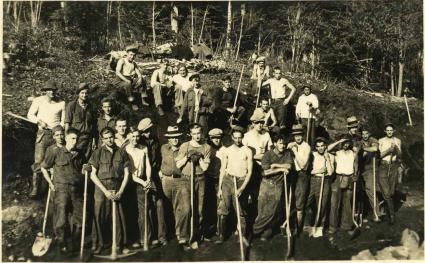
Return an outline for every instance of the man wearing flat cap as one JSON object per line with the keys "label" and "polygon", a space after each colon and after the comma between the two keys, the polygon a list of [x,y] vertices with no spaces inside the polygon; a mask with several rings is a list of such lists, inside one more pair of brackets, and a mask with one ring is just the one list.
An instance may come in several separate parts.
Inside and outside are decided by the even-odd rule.
{"label": "man wearing flat cap", "polygon": [[267,67],[265,63],[266,58],[263,56],[259,56],[255,61],[255,62],[252,73],[251,80],[252,80],[251,87],[252,93],[255,94],[257,93],[257,89],[261,86],[262,86],[262,82],[270,78],[270,68],[267,64]]}
{"label": "man wearing flat cap", "polygon": [[58,125],[64,125],[65,113],[65,102],[56,97],[57,87],[55,81],[48,81],[42,89],[40,90],[46,93],[45,94],[34,99],[27,115],[28,119],[32,122],[38,125],[38,129],[35,143],[34,162],[32,166],[33,175],[32,178],[32,190],[30,194],[31,198],[37,196],[37,191],[39,179],[39,175],[41,172],[40,165],[44,158],[47,148],[54,143],[53,136],[51,129]]}
{"label": "man wearing flat cap", "polygon": [[96,123],[95,112],[91,102],[90,102],[88,97],[90,89],[88,83],[80,83],[78,87],[77,92],[78,98],[75,100],[68,103],[66,107],[65,116],[65,133],[71,126],[80,132],[76,148],[85,156],[87,162],[92,152],[93,140],[96,136],[96,131],[95,127]]}
{"label": "man wearing flat cap", "polygon": [[309,144],[304,140],[304,128],[302,124],[297,124],[292,126],[292,134],[294,138],[294,141],[288,144],[288,149],[290,149],[294,156],[294,162],[295,170],[294,172],[295,178],[293,178],[295,182],[295,196],[297,215],[297,231],[300,231],[302,228],[304,213],[304,208],[308,186],[309,186],[309,178],[308,171],[311,152],[311,148]]}
{"label": "man wearing flat cap", "polygon": [[187,117],[189,125],[196,123],[200,124],[204,130],[204,132],[208,131],[208,117],[211,110],[212,100],[209,92],[203,89],[200,83],[200,77],[197,73],[189,77],[189,79],[192,83],[192,87],[188,89],[184,97],[183,105],[182,105],[177,123],[180,123],[183,119]]}
{"label": "man wearing flat cap", "polygon": [[[141,72],[134,60],[138,51],[138,45],[134,44],[126,47],[126,56],[120,59],[117,63],[116,70],[116,74],[117,80],[115,84],[117,87],[123,89],[126,95],[129,102],[131,103],[135,100],[134,95],[134,90],[138,89],[142,86],[143,82],[143,77]],[[142,102],[145,106],[149,104],[145,101],[145,97],[142,96]],[[136,110],[139,108],[133,103],[133,109]]]}

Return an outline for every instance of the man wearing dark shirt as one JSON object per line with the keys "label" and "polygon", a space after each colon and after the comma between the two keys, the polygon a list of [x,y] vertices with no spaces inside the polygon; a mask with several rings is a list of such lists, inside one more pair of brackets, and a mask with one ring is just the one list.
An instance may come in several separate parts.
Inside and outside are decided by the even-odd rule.
{"label": "man wearing dark shirt", "polygon": [[[112,100],[109,98],[105,98],[101,100],[102,108],[102,115],[98,117],[97,122],[97,129],[98,133],[107,127],[114,128],[115,128],[116,116],[112,115]],[[100,148],[102,141],[100,137],[100,134],[98,134],[97,137],[97,144]]]}
{"label": "man wearing dark shirt", "polygon": [[236,95],[236,90],[231,87],[231,76],[225,76],[222,81],[224,85],[216,91],[215,95],[214,104],[214,115],[216,123],[220,128],[224,129],[226,128],[226,124],[230,116],[234,113],[234,120],[239,121],[245,111],[245,108],[237,103],[235,108],[234,103]]}
{"label": "man wearing dark shirt", "polygon": [[78,99],[74,101],[69,102],[66,107],[65,114],[65,132],[71,127],[77,129],[80,133],[79,139],[76,147],[79,151],[83,153],[87,161],[91,155],[92,145],[92,141],[95,135],[95,124],[96,120],[94,115],[94,111],[91,104],[88,100],[89,86],[85,83],[81,83],[77,91]]}
{"label": "man wearing dark shirt", "polygon": [[[78,131],[71,128],[67,132],[65,138],[66,142],[65,146],[53,148],[46,153],[46,156],[41,165],[41,169],[45,179],[48,183],[51,190],[55,192],[54,199],[54,231],[62,252],[67,252],[66,242],[66,230],[67,226],[72,225],[73,232],[72,236],[78,240],[78,236],[81,234],[82,218],[82,200],[79,191],[81,188],[81,181],[82,177],[81,172],[83,161],[83,157],[75,148],[78,138]],[[51,180],[48,169],[53,168],[55,177]],[[68,214],[72,214],[72,222],[68,222]]]}
{"label": "man wearing dark shirt", "polygon": [[274,149],[267,151],[264,155],[261,163],[263,171],[263,178],[260,187],[260,192],[258,200],[258,214],[253,227],[253,232],[255,236],[261,234],[261,240],[265,241],[271,237],[273,229],[277,224],[279,219],[278,214],[282,207],[282,200],[281,200],[284,181],[284,174],[288,174],[294,163],[293,155],[290,150],[286,150],[285,140],[282,135],[277,134],[273,139]]}
{"label": "man wearing dark shirt", "polygon": [[120,200],[128,181],[129,173],[129,159],[125,149],[117,147],[114,143],[114,132],[111,128],[107,127],[101,131],[101,136],[104,144],[99,148],[95,150],[89,161],[92,168],[91,178],[95,185],[94,200],[95,200],[94,211],[96,233],[93,237],[93,245],[95,248],[95,253],[100,253],[106,243],[105,236],[105,232],[110,226],[109,221],[111,217],[111,201],[117,202],[117,218],[118,222],[117,231],[117,242],[121,249],[127,243],[125,219]]}
{"label": "man wearing dark shirt", "polygon": [[[169,126],[165,135],[168,139],[168,143],[161,146],[161,150],[162,160],[160,173],[164,195],[165,195],[165,207],[170,209],[165,213],[168,214],[174,215],[175,227],[176,234],[179,243],[186,243],[189,238],[190,212],[190,189],[186,183],[186,179],[181,176],[181,171],[176,165],[175,159],[177,158],[180,146],[180,139],[182,134],[179,130],[177,126]],[[169,229],[173,229],[171,225]]]}

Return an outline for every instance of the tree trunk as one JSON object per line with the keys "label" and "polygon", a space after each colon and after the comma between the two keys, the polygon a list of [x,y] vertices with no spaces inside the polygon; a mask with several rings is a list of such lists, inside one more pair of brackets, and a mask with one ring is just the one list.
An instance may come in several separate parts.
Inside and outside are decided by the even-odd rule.
{"label": "tree trunk", "polygon": [[401,97],[403,93],[403,78],[404,68],[405,64],[403,60],[402,59],[399,63],[399,71],[398,82],[397,93],[397,97]]}
{"label": "tree trunk", "polygon": [[40,17],[41,13],[41,9],[43,2],[44,1],[39,0],[35,1],[31,0],[30,3],[30,10],[31,24],[31,28],[33,29],[37,27]]}
{"label": "tree trunk", "polygon": [[241,4],[241,26],[239,35],[239,39],[238,41],[236,54],[235,59],[236,60],[238,59],[239,53],[241,42],[243,31],[243,26],[245,14],[246,13],[245,4]]}
{"label": "tree trunk", "polygon": [[213,46],[212,33],[212,31],[211,26],[209,26],[209,43],[210,41],[209,45],[210,44],[209,46],[212,50]]}
{"label": "tree trunk", "polygon": [[109,45],[110,31],[110,19],[112,12],[112,2],[113,1],[109,0],[107,2],[107,6],[106,23],[106,45]]}
{"label": "tree trunk", "polygon": [[15,30],[15,32],[18,32],[19,30],[20,23],[20,19],[22,7],[23,2],[14,1],[13,4],[13,26]]}
{"label": "tree trunk", "polygon": [[117,13],[117,17],[118,29],[119,41],[119,45],[120,49],[123,48],[122,36],[121,29],[121,1],[118,2]]}
{"label": "tree trunk", "polygon": [[200,33],[198,41],[198,43],[201,43],[203,32],[204,27],[206,18],[208,11],[209,6],[207,4],[204,14],[202,24]]}
{"label": "tree trunk", "polygon": [[258,41],[257,48],[257,52],[258,56],[260,56],[261,46],[261,36],[262,28],[262,24],[259,25]]}
{"label": "tree trunk", "polygon": [[311,61],[311,77],[314,78],[315,66],[315,39],[313,35],[312,44]]}
{"label": "tree trunk", "polygon": [[155,22],[155,1],[153,1],[152,4],[152,44],[155,49],[156,47],[156,39]]}
{"label": "tree trunk", "polygon": [[178,25],[178,19],[179,11],[177,6],[173,3],[172,5],[171,16],[171,27],[172,31],[178,34],[179,30]]}
{"label": "tree trunk", "polygon": [[225,52],[226,52],[225,56],[226,58],[230,58],[231,46],[231,37],[232,19],[232,7],[231,0],[228,1],[227,19],[227,23],[226,40],[226,48]]}
{"label": "tree trunk", "polygon": [[68,24],[67,7],[67,2],[65,1],[61,1],[60,3],[63,14],[64,28],[65,32],[68,32]]}
{"label": "tree trunk", "polygon": [[390,67],[390,79],[391,91],[391,95],[394,96],[395,96],[395,81],[394,77],[395,79],[394,72],[394,64],[391,60]]}
{"label": "tree trunk", "polygon": [[12,5],[12,1],[7,1],[6,4],[6,13],[9,14],[10,14],[11,7]]}
{"label": "tree trunk", "polygon": [[191,46],[195,45],[194,44],[194,11],[192,1],[191,3]]}

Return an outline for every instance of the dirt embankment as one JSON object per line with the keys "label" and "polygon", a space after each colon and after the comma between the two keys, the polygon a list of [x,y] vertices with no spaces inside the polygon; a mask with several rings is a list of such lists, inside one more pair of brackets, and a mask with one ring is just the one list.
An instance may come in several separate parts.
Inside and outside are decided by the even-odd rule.
{"label": "dirt embankment", "polygon": [[[346,132],[345,123],[346,116],[355,115],[364,123],[371,127],[374,135],[379,138],[383,136],[383,124],[390,121],[396,125],[397,132],[396,136],[400,137],[403,143],[404,161],[410,169],[406,176],[406,181],[418,181],[420,184],[412,184],[423,191],[422,177],[423,173],[423,105],[421,101],[414,99],[408,99],[414,126],[407,127],[408,120],[404,100],[395,100],[386,95],[378,96],[338,84],[314,80],[306,75],[285,75],[298,89],[294,101],[298,98],[302,85],[308,83],[312,84],[313,92],[319,96],[323,118],[321,124],[333,139]],[[32,244],[35,235],[40,229],[44,205],[39,201],[32,201],[28,199],[29,188],[30,168],[33,156],[33,146],[36,129],[33,125],[14,120],[4,114],[3,119],[3,216],[7,211],[7,217],[3,217],[3,261],[10,255],[29,257],[27,253],[20,255],[18,251]],[[97,104],[102,97],[108,95],[113,88],[110,84],[114,76],[104,68],[108,63],[94,63],[85,61],[73,53],[69,53],[65,59],[51,59],[35,65],[18,68],[13,78],[4,76],[3,93],[12,95],[12,97],[3,97],[3,113],[10,111],[25,116],[31,102],[26,99],[42,86],[44,82],[51,78],[55,79],[61,87],[59,93],[67,102],[75,98],[75,90],[80,81],[97,84],[93,96]],[[235,69],[228,72],[214,73],[207,73],[201,77],[206,88],[219,86],[219,80],[226,74],[231,74],[235,86],[239,77],[239,72]],[[248,91],[249,77],[247,72],[242,80],[242,91]],[[255,101],[252,97],[241,95],[248,101]],[[145,114],[152,116],[152,112],[143,112],[139,117]]]}

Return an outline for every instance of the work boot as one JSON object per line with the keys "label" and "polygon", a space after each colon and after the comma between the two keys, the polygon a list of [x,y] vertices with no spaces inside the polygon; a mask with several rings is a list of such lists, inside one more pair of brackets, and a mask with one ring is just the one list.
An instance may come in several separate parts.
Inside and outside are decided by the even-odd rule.
{"label": "work boot", "polygon": [[164,116],[165,114],[165,112],[163,110],[161,105],[158,105],[157,107],[159,116]]}
{"label": "work boot", "polygon": [[38,186],[38,175],[37,173],[33,173],[32,178],[32,190],[29,195],[31,198],[35,198],[37,196]]}

